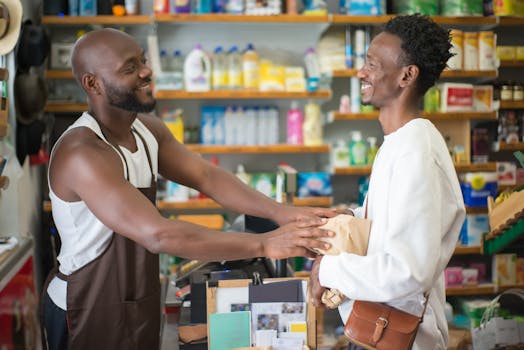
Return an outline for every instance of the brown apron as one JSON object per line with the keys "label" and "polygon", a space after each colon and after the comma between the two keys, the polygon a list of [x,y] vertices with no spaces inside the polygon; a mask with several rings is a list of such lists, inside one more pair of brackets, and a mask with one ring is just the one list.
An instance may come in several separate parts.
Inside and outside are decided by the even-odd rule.
{"label": "brown apron", "polygon": [[[69,348],[74,350],[87,349],[91,350],[118,349],[159,349],[160,329],[160,302],[159,257],[135,242],[115,232],[105,252],[88,264],[66,277],[67,281],[67,311],[69,338]],[[156,190],[156,182],[148,147],[142,136],[133,129],[145,147],[152,176],[151,185],[147,188],[137,188],[155,204]],[[127,170],[127,163],[119,147],[113,144],[116,150],[122,155]]]}

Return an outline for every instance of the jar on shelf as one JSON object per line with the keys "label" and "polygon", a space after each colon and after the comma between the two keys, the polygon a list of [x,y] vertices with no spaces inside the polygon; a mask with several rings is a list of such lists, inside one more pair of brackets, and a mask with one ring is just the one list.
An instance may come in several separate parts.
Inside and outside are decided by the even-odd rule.
{"label": "jar on shelf", "polygon": [[513,100],[513,86],[508,83],[504,83],[506,84],[501,85],[500,94],[500,100],[503,101],[509,101]]}
{"label": "jar on shelf", "polygon": [[514,101],[523,101],[524,99],[524,87],[522,84],[516,83],[517,84],[513,85],[513,96],[512,96]]}

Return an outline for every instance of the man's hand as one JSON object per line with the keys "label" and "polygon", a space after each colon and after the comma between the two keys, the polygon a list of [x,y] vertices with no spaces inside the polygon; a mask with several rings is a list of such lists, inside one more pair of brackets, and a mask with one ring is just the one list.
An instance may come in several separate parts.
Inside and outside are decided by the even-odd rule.
{"label": "man's hand", "polygon": [[326,306],[322,303],[321,298],[326,288],[321,286],[319,279],[320,262],[321,262],[323,256],[319,255],[315,259],[311,272],[310,277],[310,293],[312,300],[312,302],[315,307],[326,308]]}
{"label": "man's hand", "polygon": [[299,227],[318,226],[325,224],[326,222],[324,218],[330,218],[337,215],[336,210],[331,208],[303,207],[296,207],[288,205],[283,205],[277,209],[278,211],[275,215],[274,221],[280,225],[284,225],[288,223],[295,222],[301,226]]}
{"label": "man's hand", "polygon": [[319,238],[331,237],[335,236],[333,232],[318,228],[317,224],[307,225],[303,222],[293,222],[280,227],[273,231],[263,234],[263,246],[264,256],[276,259],[298,256],[316,257],[316,254],[310,250],[316,248],[325,249],[331,247],[331,244],[319,240]]}

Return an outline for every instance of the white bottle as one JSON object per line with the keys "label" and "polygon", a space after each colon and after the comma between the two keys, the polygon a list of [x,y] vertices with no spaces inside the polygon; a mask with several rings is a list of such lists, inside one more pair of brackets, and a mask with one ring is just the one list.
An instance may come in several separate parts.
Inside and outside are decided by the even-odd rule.
{"label": "white bottle", "polygon": [[257,128],[257,145],[265,145],[269,144],[268,138],[269,131],[268,112],[266,107],[260,107],[256,110]]}
{"label": "white bottle", "polygon": [[184,74],[184,60],[179,50],[175,50],[171,58],[169,68],[173,75],[173,90],[183,90]]}
{"label": "white bottle", "polygon": [[187,91],[197,92],[208,91],[210,90],[211,76],[211,63],[209,57],[200,44],[197,44],[195,47],[187,56],[184,63],[184,79],[185,87]]}
{"label": "white bottle", "polygon": [[277,108],[275,107],[270,107],[268,111],[268,143],[271,144],[278,144],[279,142],[279,112]]}
{"label": "white bottle", "polygon": [[320,75],[320,68],[317,55],[314,49],[310,47],[306,51],[304,58],[306,68],[307,78],[307,91],[314,91],[318,90]]}
{"label": "white bottle", "polygon": [[251,177],[248,173],[247,174],[244,167],[243,164],[238,164],[237,168],[236,173],[235,175],[244,183],[249,186]]}
{"label": "white bottle", "polygon": [[236,144],[235,132],[236,132],[234,111],[232,106],[228,106],[225,111],[224,115],[225,135],[225,144],[228,145],[232,145]]}
{"label": "white bottle", "polygon": [[227,60],[228,76],[228,89],[240,89],[243,87],[242,68],[242,57],[238,51],[238,48],[233,45],[228,54]]}
{"label": "white bottle", "polygon": [[227,89],[228,85],[227,78],[227,56],[222,47],[219,46],[215,48],[214,53],[212,57],[212,84],[213,90],[222,90]]}
{"label": "white bottle", "polygon": [[350,161],[349,148],[347,144],[343,139],[339,139],[334,146],[331,153],[331,163],[333,168],[347,167],[350,165]]}
{"label": "white bottle", "polygon": [[246,145],[257,145],[257,120],[256,115],[255,108],[251,107],[246,107],[244,111],[244,120],[246,139]]}

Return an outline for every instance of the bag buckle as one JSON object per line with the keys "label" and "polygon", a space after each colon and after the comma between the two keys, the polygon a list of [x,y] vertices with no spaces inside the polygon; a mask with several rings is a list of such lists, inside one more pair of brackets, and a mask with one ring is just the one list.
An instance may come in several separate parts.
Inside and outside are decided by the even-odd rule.
{"label": "bag buckle", "polygon": [[388,326],[388,319],[383,317],[378,317],[376,321],[376,325],[375,329],[373,333],[372,342],[373,340],[374,346],[380,340],[383,334],[384,329]]}

